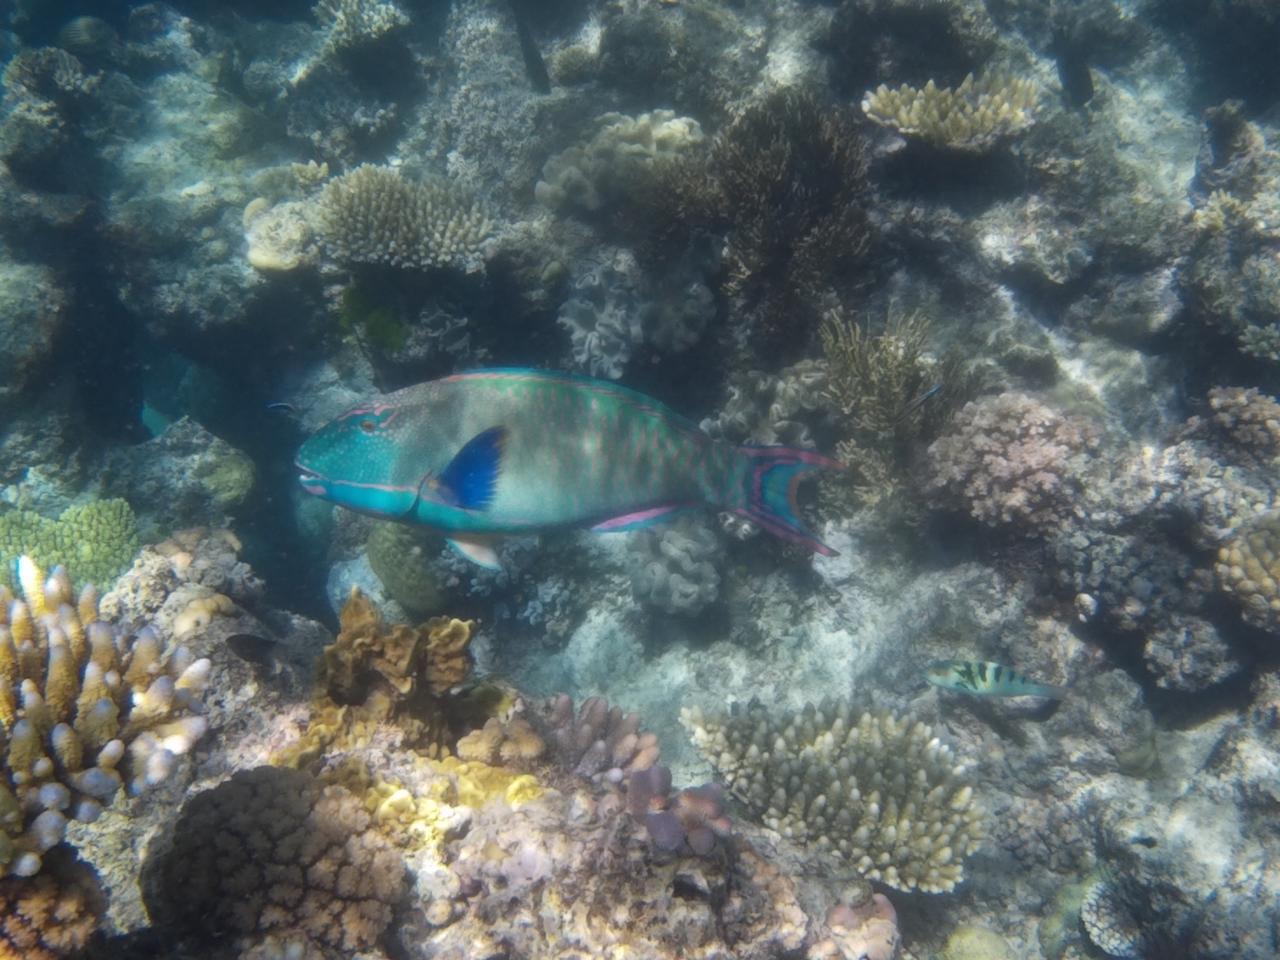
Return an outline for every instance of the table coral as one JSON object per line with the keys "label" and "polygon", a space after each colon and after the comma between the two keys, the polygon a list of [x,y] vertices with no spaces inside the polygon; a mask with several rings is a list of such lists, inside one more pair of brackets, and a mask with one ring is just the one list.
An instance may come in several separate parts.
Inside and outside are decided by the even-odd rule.
{"label": "table coral", "polygon": [[35,875],[41,868],[43,855],[63,841],[68,819],[93,822],[126,784],[134,795],[157,784],[169,774],[178,755],[186,753],[205,732],[206,720],[195,711],[209,678],[210,661],[194,659],[183,646],[166,651],[160,637],[148,627],[132,637],[123,636],[99,618],[95,593],[87,588],[76,602],[67,572],[57,568],[49,577],[28,557],[17,563],[22,598],[6,603],[0,614],[0,787],[0,874]]}
{"label": "table coral", "polygon": [[148,857],[143,874],[144,897],[154,925],[170,937],[202,945],[230,938],[243,951],[274,942],[289,956],[346,957],[377,945],[405,891],[405,870],[400,855],[379,835],[359,801],[341,786],[323,787],[301,772],[271,767],[261,767],[234,774],[231,779],[190,799],[165,843]]}
{"label": "table coral", "polygon": [[875,122],[938,145],[969,151],[987,150],[1004,138],[1029,126],[1034,122],[1040,98],[1039,87],[1033,80],[998,72],[988,72],[978,79],[970,72],[957,88],[940,88],[931,79],[920,90],[905,84],[895,90],[883,84],[865,95],[861,105],[865,114]]}
{"label": "table coral", "polygon": [[808,705],[798,714],[773,713],[755,699],[748,705],[734,704],[726,715],[705,715],[698,707],[682,710],[681,718],[698,746],[752,812],[768,826],[819,851],[840,858],[866,877],[898,889],[943,892],[953,889],[963,878],[963,859],[977,848],[982,835],[982,816],[963,768],[927,726],[884,714],[855,716],[847,703]]}

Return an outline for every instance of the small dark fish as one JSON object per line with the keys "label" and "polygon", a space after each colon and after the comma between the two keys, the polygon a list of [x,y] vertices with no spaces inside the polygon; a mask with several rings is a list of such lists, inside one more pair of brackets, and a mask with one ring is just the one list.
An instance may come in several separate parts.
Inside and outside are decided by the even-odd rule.
{"label": "small dark fish", "polygon": [[225,639],[226,644],[235,655],[249,663],[278,672],[280,664],[276,656],[276,650],[279,646],[278,641],[252,634],[241,633],[229,635]]}
{"label": "small dark fish", "polygon": [[931,387],[924,393],[910,402],[903,410],[892,424],[895,426],[903,421],[941,391],[943,387],[943,383],[938,383]]}
{"label": "small dark fish", "polygon": [[1082,45],[1071,38],[1065,29],[1060,28],[1055,30],[1048,52],[1054,57],[1063,94],[1063,99],[1067,106],[1076,109],[1084,107],[1093,97],[1094,89],[1090,67],[1087,58],[1087,52]]}
{"label": "small dark fish", "polygon": [[538,93],[547,94],[551,92],[551,81],[540,50],[530,30],[521,0],[509,0],[517,30],[517,34],[528,77],[533,87]]}

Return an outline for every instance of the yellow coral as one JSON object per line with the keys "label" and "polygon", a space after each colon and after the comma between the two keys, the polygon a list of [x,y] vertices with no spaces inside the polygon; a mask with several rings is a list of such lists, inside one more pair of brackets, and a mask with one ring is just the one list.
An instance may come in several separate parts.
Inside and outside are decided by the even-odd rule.
{"label": "yellow coral", "polygon": [[209,626],[215,616],[229,614],[235,611],[234,602],[224,595],[210,592],[210,594],[193,599],[175,618],[173,624],[174,635],[179,638],[184,638]]}
{"label": "yellow coral", "polygon": [[1002,138],[1033,124],[1039,104],[1040,90],[1033,80],[1000,73],[988,73],[978,80],[970,73],[956,89],[940,88],[931,79],[921,90],[904,84],[896,90],[883,85],[865,95],[861,105],[864,112],[874,122],[937,144],[963,150],[980,151],[988,148]]}

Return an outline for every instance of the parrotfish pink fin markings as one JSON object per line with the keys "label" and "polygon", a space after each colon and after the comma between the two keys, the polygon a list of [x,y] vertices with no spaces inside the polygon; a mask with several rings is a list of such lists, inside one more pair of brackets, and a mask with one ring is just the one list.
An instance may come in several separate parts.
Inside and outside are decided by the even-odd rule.
{"label": "parrotfish pink fin markings", "polygon": [[619,532],[643,528],[668,519],[676,513],[696,507],[696,503],[680,503],[651,508],[619,516],[596,524],[590,528],[594,532]]}

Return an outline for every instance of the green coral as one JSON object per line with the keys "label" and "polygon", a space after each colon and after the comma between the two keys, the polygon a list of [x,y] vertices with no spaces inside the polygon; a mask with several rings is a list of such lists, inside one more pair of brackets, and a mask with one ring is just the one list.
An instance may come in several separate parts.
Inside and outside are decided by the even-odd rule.
{"label": "green coral", "polygon": [[73,579],[106,588],[131,565],[140,548],[136,518],[128,503],[122,499],[103,499],[68,508],[56,521],[27,510],[17,510],[0,516],[0,581],[13,585],[11,568],[17,557],[26,554],[43,567],[65,566]]}
{"label": "green coral", "polygon": [[414,617],[439,613],[443,607],[446,597],[439,581],[427,562],[439,552],[439,539],[433,534],[396,522],[379,522],[374,524],[366,545],[366,551],[370,565],[389,595]]}
{"label": "green coral", "polygon": [[982,834],[982,817],[965,770],[925,724],[884,714],[855,714],[847,702],[808,704],[798,714],[774,713],[755,699],[749,705],[733,704],[728,714],[706,715],[697,707],[682,711],[681,719],[698,747],[751,812],[771,828],[808,846],[812,852],[844,862],[861,876],[901,890],[948,892],[963,879],[963,859],[977,848]]}

